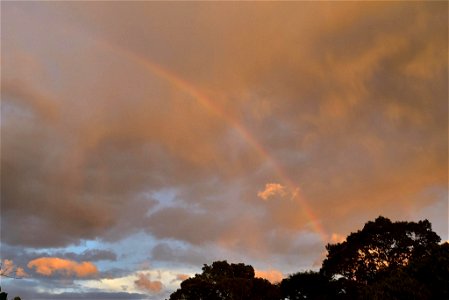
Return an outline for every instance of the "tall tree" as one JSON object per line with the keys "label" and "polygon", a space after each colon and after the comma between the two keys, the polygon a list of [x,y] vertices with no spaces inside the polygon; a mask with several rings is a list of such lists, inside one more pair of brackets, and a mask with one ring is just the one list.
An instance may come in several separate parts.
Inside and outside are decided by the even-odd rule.
{"label": "tall tree", "polygon": [[383,273],[395,270],[402,266],[406,266],[412,258],[418,260],[428,255],[430,250],[437,246],[441,239],[436,233],[432,231],[430,222],[426,220],[417,222],[392,222],[388,219],[384,217],[379,217],[374,221],[367,222],[363,229],[355,233],[351,233],[344,242],[335,244],[328,244],[326,248],[328,252],[327,257],[323,262],[321,272],[323,275],[336,278],[339,277],[366,284],[372,282]]}

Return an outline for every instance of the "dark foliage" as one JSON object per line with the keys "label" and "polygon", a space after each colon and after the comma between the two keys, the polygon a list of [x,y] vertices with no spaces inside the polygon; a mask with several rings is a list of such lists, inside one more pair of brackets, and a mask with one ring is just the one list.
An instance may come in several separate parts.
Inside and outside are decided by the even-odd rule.
{"label": "dark foliage", "polygon": [[309,271],[307,272],[297,273],[288,277],[281,282],[281,290],[283,298],[299,300],[300,299],[331,299],[335,292],[332,285],[329,283],[329,279],[320,273],[316,272]]}
{"label": "dark foliage", "polygon": [[411,262],[408,269],[409,274],[425,285],[430,294],[430,298],[435,299],[449,299],[449,244],[447,242],[432,249],[429,254],[421,259],[416,259]]}
{"label": "dark foliage", "polygon": [[412,259],[408,265],[397,269],[382,277],[372,284],[366,287],[364,291],[365,298],[376,299],[449,299],[449,244],[445,243],[431,248],[426,256]]}
{"label": "dark foliage", "polygon": [[368,283],[372,282],[384,272],[389,272],[403,266],[407,265],[412,258],[419,259],[424,257],[429,254],[429,250],[438,245],[440,238],[436,233],[432,231],[430,222],[426,220],[417,223],[413,222],[392,222],[388,219],[383,217],[378,217],[375,221],[366,223],[363,229],[355,233],[351,233],[344,242],[336,244],[329,244],[325,247],[328,251],[327,258],[324,260],[321,271],[325,275],[330,277],[341,276],[347,279],[362,283]]}
{"label": "dark foliage", "polygon": [[190,299],[200,300],[204,299],[211,300],[222,300],[226,299],[235,300],[245,299],[252,300],[271,300],[280,299],[280,292],[278,286],[273,285],[268,281],[264,279],[254,277],[255,273],[253,267],[242,263],[236,264],[228,264],[227,261],[218,261],[210,265],[204,265],[202,273],[186,280],[181,283],[181,288],[176,291],[170,296],[170,300]]}

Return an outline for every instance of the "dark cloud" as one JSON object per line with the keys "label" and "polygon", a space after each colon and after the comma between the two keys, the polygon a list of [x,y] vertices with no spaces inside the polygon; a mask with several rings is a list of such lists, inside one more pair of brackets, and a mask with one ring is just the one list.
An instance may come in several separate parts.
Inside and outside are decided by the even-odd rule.
{"label": "dark cloud", "polygon": [[117,259],[117,255],[113,252],[109,250],[97,249],[90,249],[86,250],[80,254],[70,253],[65,254],[64,257],[70,258],[82,261],[102,261],[100,260],[116,261]]}
{"label": "dark cloud", "polygon": [[174,245],[171,243],[163,242],[158,244],[152,249],[151,254],[151,258],[156,261],[165,262],[174,262],[179,264],[197,266],[201,266],[215,260],[222,259],[219,255],[213,251],[208,251],[206,250],[202,251],[199,249],[191,246],[185,245]]}
{"label": "dark cloud", "polygon": [[[217,238],[225,231],[226,225],[224,222],[225,216],[210,211],[206,212],[196,212],[191,209],[179,207],[171,207],[162,209],[150,215],[148,227],[150,232],[159,238],[170,238],[185,241],[196,244],[200,244]],[[173,224],[167,224],[167,220],[173,220]]]}

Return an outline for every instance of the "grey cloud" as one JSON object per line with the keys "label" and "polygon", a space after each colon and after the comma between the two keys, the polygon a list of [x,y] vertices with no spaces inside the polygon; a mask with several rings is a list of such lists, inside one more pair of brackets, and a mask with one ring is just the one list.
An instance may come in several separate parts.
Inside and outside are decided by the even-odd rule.
{"label": "grey cloud", "polygon": [[44,293],[40,293],[32,294],[33,297],[37,297],[34,299],[106,299],[104,300],[111,299],[158,299],[156,298],[150,298],[146,295],[137,293],[117,292],[86,292],[74,293],[64,292],[66,293],[54,294]]}
{"label": "grey cloud", "polygon": [[206,212],[196,212],[186,208],[178,207],[169,207],[155,212],[149,216],[148,225],[148,231],[159,238],[170,238],[196,244],[201,244],[219,238],[227,226],[224,221],[225,216],[210,211]]}
{"label": "grey cloud", "polygon": [[111,279],[123,277],[133,274],[134,271],[130,270],[131,269],[117,268],[112,268],[100,272],[100,273],[99,277],[102,278]]}
{"label": "grey cloud", "polygon": [[37,251],[29,249],[25,249],[19,246],[12,246],[4,243],[1,245],[2,251],[2,258],[7,259],[13,260],[19,267],[26,267],[29,261],[41,257],[56,257],[73,260],[78,262],[87,261],[93,262],[100,261],[117,261],[117,255],[113,251],[104,249],[89,249],[79,253],[70,252],[58,250],[52,251]]}
{"label": "grey cloud", "polygon": [[[100,260],[116,261],[117,259],[117,255],[113,252],[108,250],[96,249],[88,249],[80,254],[72,253],[71,252],[67,253],[62,256],[63,257],[71,259],[75,259],[78,261],[102,261]],[[58,257],[60,257],[57,255],[53,255]]]}
{"label": "grey cloud", "polygon": [[185,264],[189,265],[198,266],[209,263],[218,259],[218,257],[214,257],[214,253],[212,252],[205,253],[200,251],[194,247],[186,245],[184,246],[179,246],[171,244],[172,243],[163,242],[158,244],[152,249],[151,254],[152,259],[157,261],[168,262],[175,262],[179,264]]}

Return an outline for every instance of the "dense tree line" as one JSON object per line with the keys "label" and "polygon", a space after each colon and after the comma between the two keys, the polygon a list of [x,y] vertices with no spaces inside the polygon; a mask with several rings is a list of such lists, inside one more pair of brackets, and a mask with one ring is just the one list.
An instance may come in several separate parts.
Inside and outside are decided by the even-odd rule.
{"label": "dense tree line", "polygon": [[431,228],[430,222],[426,220],[417,222],[393,222],[383,217],[379,217],[374,221],[367,222],[363,229],[349,235],[344,242],[326,245],[327,255],[319,271],[310,271],[293,274],[276,284],[255,276],[253,267],[242,263],[230,264],[226,261],[218,261],[203,267],[203,272],[183,281],[180,288],[170,295],[170,300],[202,300],[219,300],[256,299],[260,300],[297,299],[408,299],[449,299],[449,243],[440,244],[441,239]]}

